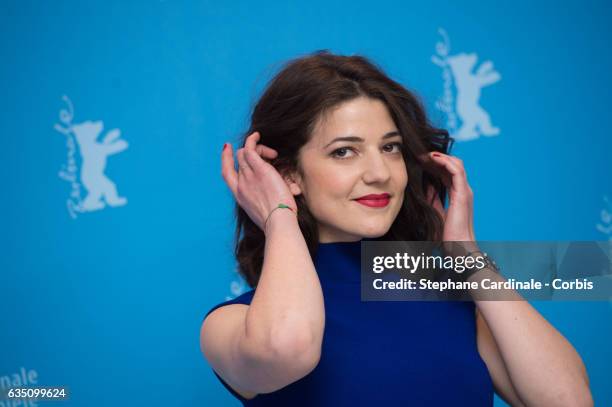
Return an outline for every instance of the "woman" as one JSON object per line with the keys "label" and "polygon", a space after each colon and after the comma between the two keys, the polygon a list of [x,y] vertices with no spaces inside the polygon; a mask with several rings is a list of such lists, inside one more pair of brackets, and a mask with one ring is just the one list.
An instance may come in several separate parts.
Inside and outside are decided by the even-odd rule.
{"label": "woman", "polygon": [[[237,150],[238,172],[234,167],[232,146],[224,145],[222,156],[222,175],[237,200],[236,254],[242,274],[253,290],[213,307],[206,316],[201,329],[201,350],[225,387],[245,405],[319,406],[360,405],[458,405],[475,406],[492,405],[494,390],[512,406],[592,406],[586,369],[574,348],[525,301],[361,302],[359,280],[360,245],[362,240],[474,241],[472,195],[461,160],[447,155],[448,134],[430,125],[417,98],[362,56],[338,56],[324,51],[289,62],[270,83],[254,110],[243,148]],[[449,207],[442,206],[448,187]]]}

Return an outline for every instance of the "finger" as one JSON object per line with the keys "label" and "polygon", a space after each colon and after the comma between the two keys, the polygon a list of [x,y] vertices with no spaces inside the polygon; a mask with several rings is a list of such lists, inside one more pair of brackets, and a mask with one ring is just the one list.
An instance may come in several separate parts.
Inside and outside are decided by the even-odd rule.
{"label": "finger", "polygon": [[434,160],[432,154],[435,152],[429,152],[418,156],[418,160],[422,163],[423,166],[426,171],[432,173],[435,177],[439,177],[447,188],[450,188],[452,183],[451,175],[448,172],[442,165]]}
{"label": "finger", "polygon": [[254,132],[250,135],[249,135],[245,141],[245,149],[247,150],[251,149],[255,149],[259,155],[265,159],[272,159],[278,157],[278,152],[271,148],[261,144],[257,144],[261,138],[261,134],[258,132]]}
{"label": "finger", "polygon": [[451,185],[446,185],[454,191],[460,193],[467,193],[469,188],[462,162],[447,155],[435,152],[436,153],[431,153],[432,161],[445,168],[451,176]]}
{"label": "finger", "polygon": [[238,174],[235,169],[233,154],[233,149],[231,143],[226,143],[223,150],[222,155],[222,167],[221,172],[224,179],[226,183],[232,192],[235,197],[236,195],[237,186],[238,180]]}
{"label": "finger", "polygon": [[469,183],[467,172],[465,169],[464,161],[456,157],[453,157],[451,156],[458,167],[463,174],[467,186],[470,190]]}
{"label": "finger", "polygon": [[254,150],[260,138],[260,134],[259,132],[255,132],[251,134],[250,134],[245,141],[245,145],[244,148],[247,149],[252,149]]}
{"label": "finger", "polygon": [[260,156],[265,159],[273,159],[277,157],[279,153],[275,150],[262,144],[258,144],[255,149]]}
{"label": "finger", "polygon": [[253,174],[253,172],[251,168],[248,164],[244,156],[245,150],[245,148],[242,148],[237,151],[237,155],[239,166],[239,170],[238,172],[239,176],[241,175],[249,177]]}
{"label": "finger", "polygon": [[460,180],[463,181],[459,184],[458,184],[461,189],[461,191],[468,191],[470,190],[469,183],[467,177],[467,173],[464,166],[463,160],[457,157],[451,156],[449,155],[448,157],[453,163],[458,172],[461,176]]}
{"label": "finger", "polygon": [[431,160],[431,153],[433,152],[427,152],[429,153],[424,153],[417,156],[418,160],[422,162],[424,164],[428,164]]}
{"label": "finger", "polygon": [[255,174],[260,174],[264,170],[266,165],[271,165],[265,162],[259,155],[256,151],[252,150],[245,150],[244,155],[247,163]]}
{"label": "finger", "polygon": [[427,171],[432,173],[435,177],[440,179],[444,186],[450,189],[452,186],[452,174],[440,163],[435,161],[430,157],[426,163],[424,161],[425,168]]}

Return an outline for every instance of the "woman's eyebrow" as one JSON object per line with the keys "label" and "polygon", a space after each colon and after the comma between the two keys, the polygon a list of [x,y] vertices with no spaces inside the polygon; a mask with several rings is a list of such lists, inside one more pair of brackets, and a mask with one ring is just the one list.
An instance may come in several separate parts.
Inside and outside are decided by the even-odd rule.
{"label": "woman's eyebrow", "polygon": [[[342,141],[357,142],[363,142],[364,140],[363,138],[356,136],[352,136],[348,135],[350,136],[344,136],[335,138],[330,142],[326,145],[323,147],[326,148],[336,142]],[[392,131],[383,135],[381,139],[385,139],[396,136],[398,136],[401,134],[397,131]]]}

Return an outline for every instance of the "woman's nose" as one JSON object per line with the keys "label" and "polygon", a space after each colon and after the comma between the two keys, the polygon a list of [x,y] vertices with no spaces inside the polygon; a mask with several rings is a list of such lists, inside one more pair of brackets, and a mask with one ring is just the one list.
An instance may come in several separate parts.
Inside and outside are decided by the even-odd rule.
{"label": "woman's nose", "polygon": [[391,174],[389,169],[388,164],[382,154],[378,153],[374,153],[366,157],[364,167],[363,179],[365,183],[379,183],[386,182],[390,178]]}

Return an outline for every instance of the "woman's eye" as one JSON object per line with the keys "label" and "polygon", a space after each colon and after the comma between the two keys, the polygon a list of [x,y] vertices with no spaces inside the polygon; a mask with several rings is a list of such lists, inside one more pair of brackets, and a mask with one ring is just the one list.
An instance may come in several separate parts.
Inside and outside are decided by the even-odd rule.
{"label": "woman's eye", "polygon": [[352,150],[348,147],[343,147],[333,151],[331,154],[334,157],[341,158],[345,158],[347,157],[346,153]]}
{"label": "woman's eye", "polygon": [[[330,154],[333,157],[342,159],[351,157],[350,153],[354,153],[354,149],[350,147],[343,147],[335,150]],[[389,153],[397,153],[401,152],[402,147],[402,143],[397,142],[387,144],[383,147],[383,151]]]}
{"label": "woman's eye", "polygon": [[[390,143],[384,146],[385,151],[390,152],[401,152],[402,147],[402,143],[398,142],[394,142],[396,143]],[[395,147],[395,151],[394,149]]]}

